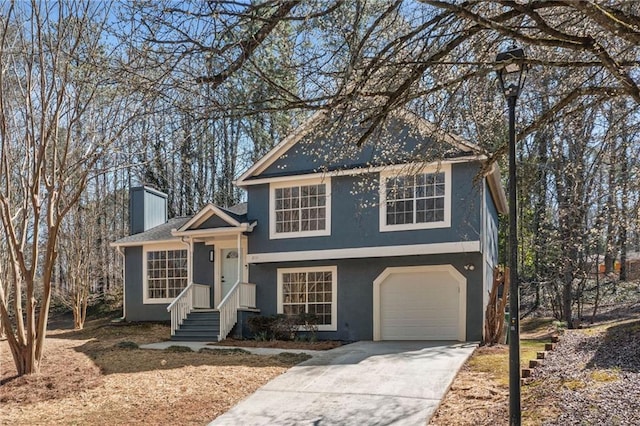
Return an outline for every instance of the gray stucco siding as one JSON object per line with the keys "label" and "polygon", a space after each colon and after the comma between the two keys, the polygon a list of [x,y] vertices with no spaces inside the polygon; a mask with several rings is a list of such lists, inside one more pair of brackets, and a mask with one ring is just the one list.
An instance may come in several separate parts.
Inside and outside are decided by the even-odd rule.
{"label": "gray stucco siding", "polygon": [[483,181],[474,179],[479,171],[477,163],[452,164],[451,179],[451,227],[402,231],[380,232],[380,210],[378,204],[378,173],[361,176],[335,176],[331,178],[331,235],[314,237],[269,239],[269,184],[261,184],[248,187],[249,218],[258,222],[249,239],[249,253],[267,253],[292,251],[338,249],[343,248],[378,247],[398,245],[475,241],[480,240],[481,196],[480,186]]}
{"label": "gray stucco siding", "polygon": [[143,251],[141,246],[138,247],[129,247],[125,248],[125,307],[125,319],[128,321],[165,321],[170,320],[170,316],[166,309],[169,304],[143,304]]}
{"label": "gray stucco siding", "polygon": [[[170,320],[170,315],[166,309],[169,303],[143,303],[144,280],[143,273],[143,246],[125,248],[125,319],[129,321],[166,321]],[[213,304],[213,266],[209,259],[209,251],[211,247],[207,246],[203,243],[194,243],[193,260],[193,281],[200,284],[207,284],[211,286],[210,294],[211,298],[211,304]]]}
{"label": "gray stucco siding", "polygon": [[283,155],[261,172],[257,177],[267,177],[289,175],[327,170],[332,171],[360,167],[374,166],[433,160],[460,155],[459,151],[444,143],[436,143],[430,138],[420,134],[415,127],[396,119],[391,119],[384,130],[376,132],[372,135],[359,147],[354,143],[366,129],[353,122],[329,131],[323,129],[311,132],[301,139]]}
{"label": "gray stucco siding", "polygon": [[233,226],[223,219],[218,216],[214,215],[202,223],[201,225],[193,229],[207,229]]}
{"label": "gray stucco siding", "polygon": [[[411,256],[380,258],[328,260],[305,262],[286,262],[250,265],[250,280],[256,284],[257,305],[262,315],[272,315],[277,313],[277,268],[294,268],[324,266],[337,266],[337,331],[326,331],[318,332],[318,338],[349,341],[373,339],[373,281],[388,267],[435,265],[452,264],[467,280],[466,337],[467,341],[478,341],[482,339],[483,319],[483,288],[482,255],[478,253],[463,253],[465,254]],[[472,270],[466,270],[464,266],[471,263],[477,266]]]}
{"label": "gray stucco siding", "polygon": [[207,246],[203,243],[195,243],[193,247],[193,270],[192,274],[194,283],[201,284],[205,284],[210,286],[210,306],[213,307],[214,299],[214,268],[213,264],[210,260],[210,251],[213,250],[213,246]]}

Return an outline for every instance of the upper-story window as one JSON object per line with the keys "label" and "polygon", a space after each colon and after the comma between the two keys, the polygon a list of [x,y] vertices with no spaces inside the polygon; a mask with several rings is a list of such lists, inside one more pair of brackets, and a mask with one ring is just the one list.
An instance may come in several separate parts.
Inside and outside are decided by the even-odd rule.
{"label": "upper-story window", "polygon": [[271,184],[270,238],[288,238],[312,236],[330,235],[330,183],[329,178],[324,179],[302,180],[301,181]]}
{"label": "upper-story window", "polygon": [[386,231],[420,229],[446,227],[450,226],[451,204],[451,182],[449,165],[443,165],[434,169],[427,169],[413,174],[381,173],[380,231]]}

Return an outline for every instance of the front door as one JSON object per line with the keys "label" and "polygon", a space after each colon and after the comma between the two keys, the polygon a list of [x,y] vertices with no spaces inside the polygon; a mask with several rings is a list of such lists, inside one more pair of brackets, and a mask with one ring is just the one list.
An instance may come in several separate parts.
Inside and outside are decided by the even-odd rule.
{"label": "front door", "polygon": [[239,255],[238,251],[235,247],[234,249],[221,249],[221,255],[222,259],[221,275],[220,279],[221,283],[221,301],[227,295],[229,291],[238,280],[238,269]]}

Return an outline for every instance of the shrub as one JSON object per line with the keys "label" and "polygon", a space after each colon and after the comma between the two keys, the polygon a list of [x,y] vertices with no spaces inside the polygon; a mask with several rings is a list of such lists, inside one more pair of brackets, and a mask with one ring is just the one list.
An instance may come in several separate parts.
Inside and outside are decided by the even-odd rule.
{"label": "shrub", "polygon": [[117,343],[116,346],[121,349],[138,349],[139,347],[137,343],[130,341],[124,341]]}
{"label": "shrub", "polygon": [[262,331],[258,333],[255,333],[254,336],[254,340],[261,342],[268,341],[269,339],[269,333],[266,331]]}
{"label": "shrub", "polygon": [[307,334],[307,340],[314,343],[317,339],[317,335],[319,319],[318,315],[307,313],[300,313],[297,318],[297,322]]}
{"label": "shrub", "polygon": [[193,351],[190,347],[186,346],[173,345],[166,348],[165,351],[172,352],[193,352]]}
{"label": "shrub", "polygon": [[294,340],[297,331],[299,327],[297,317],[283,314],[278,314],[275,318],[272,328],[272,334],[275,339],[280,340]]}
{"label": "shrub", "polygon": [[265,338],[262,340],[267,340],[268,336],[273,336],[272,330],[273,324],[276,318],[272,316],[266,316],[256,315],[248,318],[247,322],[250,332],[255,336],[261,336]]}

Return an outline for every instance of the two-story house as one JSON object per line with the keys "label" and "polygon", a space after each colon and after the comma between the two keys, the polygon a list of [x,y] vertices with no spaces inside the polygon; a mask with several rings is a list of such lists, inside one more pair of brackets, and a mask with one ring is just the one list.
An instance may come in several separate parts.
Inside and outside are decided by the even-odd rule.
{"label": "two-story house", "polygon": [[131,189],[131,235],[114,243],[124,255],[126,320],[171,320],[174,339],[213,340],[225,338],[234,326],[240,331],[248,315],[314,313],[319,319],[319,339],[360,340],[442,340],[477,341],[482,339],[484,311],[497,257],[497,215],[506,212],[506,201],[497,166],[486,167],[486,158],[477,146],[452,135],[438,133],[429,123],[407,112],[397,114],[360,147],[345,142],[343,135],[361,131],[356,124],[347,129],[342,123],[337,130],[331,113],[317,113],[252,166],[235,183],[247,192],[247,202],[227,209],[209,204],[192,217],[166,220],[166,195],[145,187]]}

